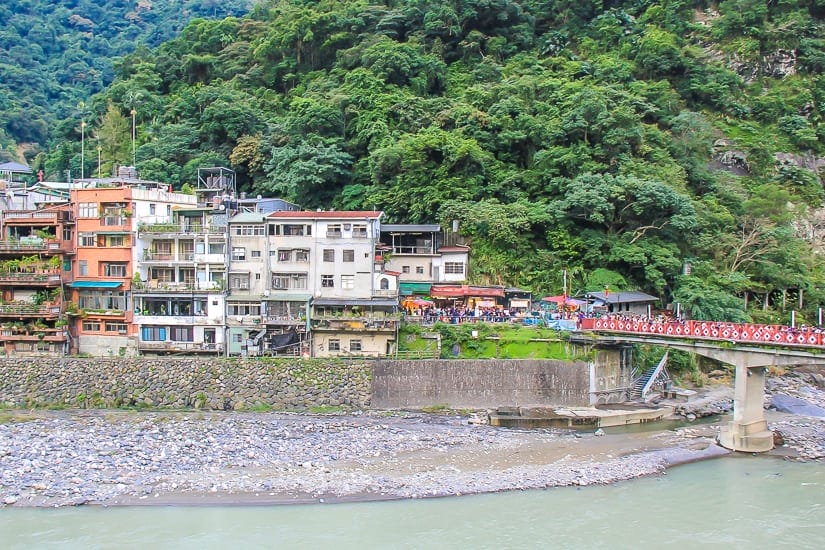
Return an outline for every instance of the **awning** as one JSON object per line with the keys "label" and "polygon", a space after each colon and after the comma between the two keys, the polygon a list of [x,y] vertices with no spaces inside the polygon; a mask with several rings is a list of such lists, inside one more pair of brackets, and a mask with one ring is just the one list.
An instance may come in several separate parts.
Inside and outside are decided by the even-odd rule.
{"label": "awning", "polygon": [[433,285],[430,291],[430,296],[436,298],[473,297],[504,297],[504,289],[500,287],[482,287],[466,285]]}
{"label": "awning", "polygon": [[124,235],[129,234],[132,232],[130,230],[126,229],[122,230],[118,230],[96,231],[95,234],[97,235]]}
{"label": "awning", "polygon": [[292,294],[270,293],[269,297],[264,295],[263,300],[273,302],[273,301],[286,302],[305,302],[309,301],[313,296],[309,294]]}
{"label": "awning", "polygon": [[344,299],[322,298],[318,298],[313,301],[313,305],[324,306],[372,306],[387,307],[398,306],[399,304],[397,300],[385,299],[378,299],[374,300],[368,299]]}
{"label": "awning", "polygon": [[120,288],[123,284],[122,282],[114,281],[74,281],[67,286],[74,288]]}
{"label": "awning", "polygon": [[415,294],[428,295],[433,285],[428,282],[402,282],[399,283],[399,291],[401,295],[408,295]]}

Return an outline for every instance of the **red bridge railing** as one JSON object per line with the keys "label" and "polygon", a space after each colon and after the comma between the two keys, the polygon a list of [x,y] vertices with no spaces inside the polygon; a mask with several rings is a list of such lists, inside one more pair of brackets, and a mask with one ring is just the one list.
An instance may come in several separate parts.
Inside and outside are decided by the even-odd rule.
{"label": "red bridge railing", "polygon": [[580,329],[614,333],[625,333],[672,338],[683,338],[748,343],[773,344],[786,346],[823,347],[825,336],[820,328],[795,328],[779,325],[769,325],[730,323],[707,321],[658,322],[645,319],[622,319],[603,317],[581,319]]}

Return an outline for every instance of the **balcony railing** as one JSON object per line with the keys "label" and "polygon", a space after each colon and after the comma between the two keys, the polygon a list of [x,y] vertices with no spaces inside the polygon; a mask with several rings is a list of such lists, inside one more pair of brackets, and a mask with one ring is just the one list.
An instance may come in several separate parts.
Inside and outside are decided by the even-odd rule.
{"label": "balcony railing", "polygon": [[181,262],[190,262],[194,261],[195,253],[193,252],[187,252],[171,253],[161,252],[145,251],[144,256],[144,261],[157,261],[172,262],[176,261]]}
{"label": "balcony railing", "polygon": [[222,225],[165,222],[167,223],[154,223],[150,224],[144,223],[139,224],[138,231],[142,233],[167,234],[222,234],[227,232],[227,226]]}
{"label": "balcony railing", "polygon": [[123,216],[109,215],[100,217],[102,227],[103,225],[108,227],[115,226],[121,227],[122,226],[130,225],[131,218]]}
{"label": "balcony railing", "polygon": [[40,317],[55,316],[60,314],[61,308],[59,305],[51,305],[47,306],[24,302],[12,302],[0,304],[0,315],[5,315],[33,317],[40,316]]}
{"label": "balcony railing", "polygon": [[22,286],[26,285],[37,286],[49,286],[58,285],[62,282],[60,273],[34,273],[16,272],[6,273],[0,272],[0,283],[11,283]]}
{"label": "balcony railing", "polygon": [[45,240],[37,238],[22,238],[18,240],[8,240],[0,241],[0,251],[5,252],[41,252],[50,251],[61,252],[60,242],[56,240]]}
{"label": "balcony railing", "polygon": [[399,321],[393,318],[378,318],[374,317],[356,318],[333,318],[325,317],[323,318],[313,318],[311,324],[313,330],[330,330],[353,331],[395,331]]}
{"label": "balcony railing", "polygon": [[189,293],[194,292],[217,291],[222,290],[222,284],[213,281],[205,282],[177,283],[151,280],[147,282],[132,283],[132,291],[137,294],[149,294],[157,292],[174,292]]}
{"label": "balcony railing", "polygon": [[435,255],[436,253],[434,247],[430,245],[424,246],[393,246],[391,253],[397,255]]}
{"label": "balcony railing", "polygon": [[3,210],[2,215],[3,221],[8,222],[15,220],[29,220],[36,221],[45,225],[56,225],[59,221],[68,222],[73,222],[73,216],[69,211],[16,210]]}
{"label": "balcony railing", "polygon": [[221,353],[223,350],[223,343],[187,342],[159,341],[138,341],[138,349],[142,351],[156,351],[179,352],[192,352],[215,353]]}

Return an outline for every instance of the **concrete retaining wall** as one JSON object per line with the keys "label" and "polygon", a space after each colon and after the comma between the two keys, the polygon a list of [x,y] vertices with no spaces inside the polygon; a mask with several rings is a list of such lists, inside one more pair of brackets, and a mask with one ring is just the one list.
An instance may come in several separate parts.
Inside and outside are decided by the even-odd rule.
{"label": "concrete retaining wall", "polygon": [[16,359],[0,359],[0,405],[11,407],[69,407],[110,408],[127,406],[173,408],[198,408],[222,410],[245,409],[303,410],[315,407],[338,407],[367,408],[370,403],[370,365],[366,362],[354,363],[330,360],[239,360],[184,358],[126,358],[104,359],[56,358]]}
{"label": "concrete retaining wall", "polygon": [[399,361],[381,360],[374,365],[372,387],[372,407],[377,408],[419,408],[443,405],[453,408],[479,409],[506,406],[589,406],[590,368],[587,363],[552,360],[447,360]]}

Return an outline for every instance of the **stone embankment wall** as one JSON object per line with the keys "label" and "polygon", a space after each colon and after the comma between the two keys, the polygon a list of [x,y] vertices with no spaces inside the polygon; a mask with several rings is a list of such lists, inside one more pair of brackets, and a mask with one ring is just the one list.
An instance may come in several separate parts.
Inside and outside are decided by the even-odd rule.
{"label": "stone embankment wall", "polygon": [[393,360],[381,360],[374,365],[372,387],[372,406],[376,408],[420,408],[442,405],[452,408],[480,409],[507,406],[589,406],[590,368],[587,363],[579,361],[570,362],[555,360]]}
{"label": "stone embankment wall", "polygon": [[330,360],[286,360],[175,358],[93,358],[39,358],[17,359],[0,359],[0,405],[8,407],[52,407],[113,408],[122,407],[197,408],[219,410],[304,410],[320,407],[369,408],[371,365],[367,362],[350,362]]}

